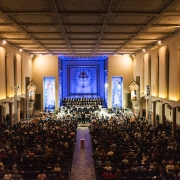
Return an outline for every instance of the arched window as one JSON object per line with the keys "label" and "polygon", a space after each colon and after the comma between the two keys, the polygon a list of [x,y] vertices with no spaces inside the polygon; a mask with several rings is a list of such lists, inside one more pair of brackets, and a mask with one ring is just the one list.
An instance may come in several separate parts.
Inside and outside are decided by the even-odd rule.
{"label": "arched window", "polygon": [[14,86],[17,86],[17,60],[15,55],[14,58]]}
{"label": "arched window", "polygon": [[156,78],[157,92],[157,97],[159,97],[159,71],[160,63],[159,58],[159,54],[157,54],[157,74]]}
{"label": "arched window", "polygon": [[145,73],[144,66],[144,58],[142,61],[142,91],[145,95],[145,89],[144,85],[145,87],[145,81],[144,83],[145,78],[144,80]]}
{"label": "arched window", "polygon": [[8,72],[7,58],[7,53],[6,51],[5,58],[5,81],[6,95],[6,99],[8,97],[7,86],[8,88],[7,81],[8,77],[7,79],[8,76],[7,72]]}
{"label": "arched window", "polygon": [[148,63],[148,85],[151,85],[151,56],[149,56]]}
{"label": "arched window", "polygon": [[170,56],[169,49],[167,48],[165,56],[165,81],[166,85],[165,86],[165,91],[167,92],[165,92],[167,100],[169,97],[169,72],[170,66],[169,68],[170,64],[170,61],[169,54]]}

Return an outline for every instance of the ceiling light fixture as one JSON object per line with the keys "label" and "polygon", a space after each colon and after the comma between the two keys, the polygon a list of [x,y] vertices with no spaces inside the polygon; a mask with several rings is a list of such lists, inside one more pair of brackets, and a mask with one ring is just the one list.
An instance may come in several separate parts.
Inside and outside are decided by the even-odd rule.
{"label": "ceiling light fixture", "polygon": [[4,45],[8,42],[6,40],[2,40],[2,44]]}
{"label": "ceiling light fixture", "polygon": [[141,51],[146,52],[146,49],[145,48]]}
{"label": "ceiling light fixture", "polygon": [[34,55],[33,54],[29,55],[33,58]]}
{"label": "ceiling light fixture", "polygon": [[19,52],[22,52],[22,49],[20,47]]}
{"label": "ceiling light fixture", "polygon": [[158,43],[159,46],[160,44],[161,46],[162,42],[160,39],[157,43]]}

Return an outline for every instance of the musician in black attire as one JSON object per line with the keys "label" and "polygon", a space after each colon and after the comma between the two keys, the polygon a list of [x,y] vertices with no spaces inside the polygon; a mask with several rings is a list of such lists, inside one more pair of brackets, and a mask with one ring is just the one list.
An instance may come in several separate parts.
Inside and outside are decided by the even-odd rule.
{"label": "musician in black attire", "polygon": [[83,125],[85,122],[85,112],[83,111],[81,116],[82,120]]}

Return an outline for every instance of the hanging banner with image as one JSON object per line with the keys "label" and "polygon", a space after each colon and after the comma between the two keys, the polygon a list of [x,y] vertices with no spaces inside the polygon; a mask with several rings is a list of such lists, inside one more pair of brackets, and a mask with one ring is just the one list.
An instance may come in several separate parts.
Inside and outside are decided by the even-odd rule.
{"label": "hanging banner with image", "polygon": [[55,78],[53,77],[44,77],[44,109],[55,109]]}
{"label": "hanging banner with image", "polygon": [[112,77],[112,108],[115,108],[122,109],[122,100],[123,94],[122,96],[123,92],[122,94],[123,88],[123,77],[117,76],[119,77]]}

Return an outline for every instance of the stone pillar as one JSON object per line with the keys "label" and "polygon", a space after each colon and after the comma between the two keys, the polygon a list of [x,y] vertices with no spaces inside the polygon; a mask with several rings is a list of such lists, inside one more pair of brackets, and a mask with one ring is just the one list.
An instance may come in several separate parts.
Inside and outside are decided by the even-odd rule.
{"label": "stone pillar", "polygon": [[26,114],[27,106],[27,102],[25,98],[21,99],[23,100],[23,119],[26,120]]}
{"label": "stone pillar", "polygon": [[4,106],[0,105],[0,124],[1,126],[4,122],[3,113],[3,107]]}
{"label": "stone pillar", "polygon": [[176,107],[172,108],[172,139],[174,140],[176,136]]}
{"label": "stone pillar", "polygon": [[13,107],[13,103],[9,102],[9,123],[11,128],[13,125],[13,111],[12,113]]}
{"label": "stone pillar", "polygon": [[149,113],[147,112],[149,112],[148,109],[148,99],[146,99],[146,120],[150,119],[148,117]]}
{"label": "stone pillar", "polygon": [[162,127],[164,131],[165,129],[165,124],[166,120],[165,113],[165,104],[162,104],[162,116],[161,114],[162,120]]}
{"label": "stone pillar", "polygon": [[17,119],[18,121],[16,122],[20,122],[20,100],[17,100]]}
{"label": "stone pillar", "polygon": [[152,121],[152,125],[155,126],[157,122],[156,121],[156,117],[155,119],[156,115],[156,101],[154,101],[153,104],[153,108]]}
{"label": "stone pillar", "polygon": [[142,111],[143,107],[143,100],[144,99],[140,98],[140,117],[144,116],[143,115]]}

